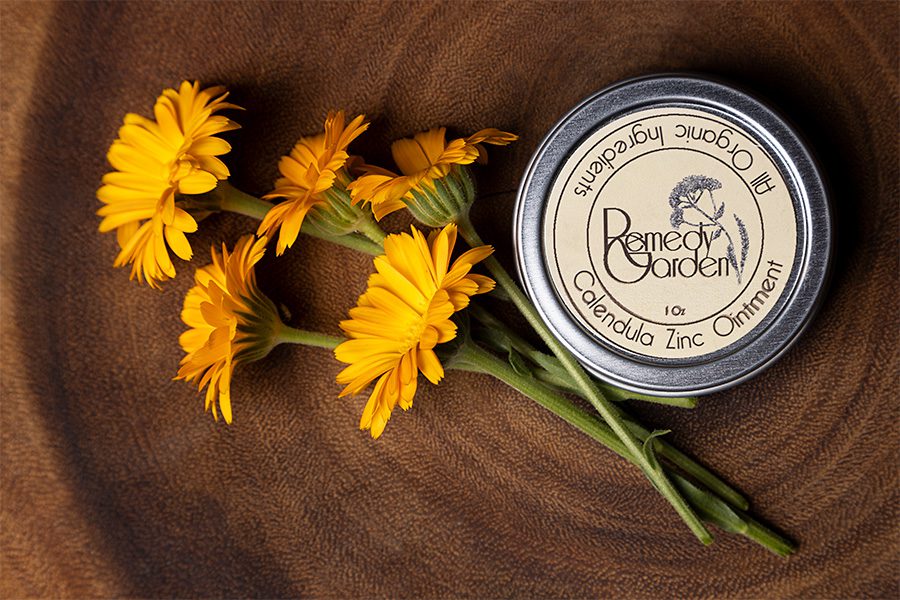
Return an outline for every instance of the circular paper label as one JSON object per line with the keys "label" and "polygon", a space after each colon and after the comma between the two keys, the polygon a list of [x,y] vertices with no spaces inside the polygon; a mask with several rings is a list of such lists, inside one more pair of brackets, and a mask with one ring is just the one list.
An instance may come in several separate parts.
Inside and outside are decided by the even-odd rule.
{"label": "circular paper label", "polygon": [[650,357],[666,359],[695,358],[730,346],[751,331],[772,310],[790,278],[797,242],[796,218],[788,184],[765,149],[743,127],[702,110],[679,107],[645,109],[612,120],[584,140],[565,162],[552,187],[544,219],[544,249],[551,278],[562,303],[588,332],[609,344]]}

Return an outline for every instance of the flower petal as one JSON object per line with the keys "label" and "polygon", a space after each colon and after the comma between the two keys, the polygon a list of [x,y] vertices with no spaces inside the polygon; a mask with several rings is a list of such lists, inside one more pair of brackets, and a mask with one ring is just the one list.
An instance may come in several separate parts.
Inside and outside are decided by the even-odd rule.
{"label": "flower petal", "polygon": [[186,237],[183,232],[174,227],[165,226],[165,234],[166,240],[169,246],[177,256],[183,260],[188,261],[192,258],[192,249]]}

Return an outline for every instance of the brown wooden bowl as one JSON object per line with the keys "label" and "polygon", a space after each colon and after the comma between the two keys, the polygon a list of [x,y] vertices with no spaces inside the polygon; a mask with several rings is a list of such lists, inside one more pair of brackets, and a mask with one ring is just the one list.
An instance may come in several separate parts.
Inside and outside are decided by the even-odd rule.
{"label": "brown wooden bowl", "polygon": [[[817,597],[898,595],[897,207],[898,181],[897,3],[577,3],[245,4],[3,3],[2,442],[1,596],[626,597],[672,596]],[[95,191],[107,166],[104,155],[126,111],[148,114],[158,91],[188,77],[228,85],[244,112],[229,160],[236,184],[256,194],[270,190],[279,158],[300,135],[316,132],[328,108],[341,107],[373,117],[372,129],[353,148],[378,164],[388,162],[388,141],[440,124],[462,135],[490,125],[521,134],[518,144],[491,152],[491,163],[477,171],[482,194],[474,218],[510,266],[511,206],[521,172],[542,135],[575,101],[625,76],[687,69],[725,77],[770,98],[806,134],[832,184],[838,235],[833,282],[822,312],[799,344],[773,368],[746,385],[706,398],[696,411],[638,407],[649,423],[674,429],[672,439],[750,495],[755,512],[800,542],[799,553],[786,561],[725,533],[710,548],[701,547],[639,472],[518,394],[486,377],[452,374],[437,389],[423,383],[411,412],[396,414],[377,443],[356,428],[365,398],[337,399],[337,364],[327,351],[284,347],[236,372],[234,425],[215,424],[193,388],[171,380],[178,366],[179,309],[195,266],[183,264],[161,293],[129,282],[126,271],[112,269],[115,236],[97,234]],[[368,258],[305,238],[283,258],[266,257],[260,268],[261,287],[291,310],[293,323],[334,333],[372,268]],[[243,217],[221,214],[208,219],[191,239],[200,266],[211,243],[232,242],[256,225]]]}

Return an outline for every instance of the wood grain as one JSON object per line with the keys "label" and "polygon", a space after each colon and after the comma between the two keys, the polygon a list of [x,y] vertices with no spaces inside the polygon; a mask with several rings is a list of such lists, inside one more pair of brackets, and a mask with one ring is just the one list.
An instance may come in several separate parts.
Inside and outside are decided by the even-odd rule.
{"label": "wood grain", "polygon": [[[6,3],[2,9],[3,146],[1,595],[5,597],[165,596],[476,597],[896,597],[898,593],[897,211],[898,185],[898,5],[894,3],[544,3],[290,4]],[[377,443],[356,429],[364,399],[336,399],[336,363],[326,352],[287,347],[237,372],[234,426],[215,425],[190,387],[169,380],[178,366],[179,307],[193,268],[180,264],[180,276],[160,293],[127,282],[127,272],[111,269],[116,241],[96,233],[94,190],[107,167],[103,158],[125,111],[147,112],[159,90],[186,78],[225,83],[246,111],[229,160],[237,184],[257,194],[270,188],[278,158],[300,134],[314,132],[332,106],[369,114],[374,126],[354,148],[374,162],[386,162],[388,141],[440,123],[461,135],[489,125],[520,133],[521,142],[493,153],[490,165],[478,171],[482,197],[474,214],[509,265],[513,194],[526,162],[548,128],[582,97],[627,76],[684,69],[729,78],[771,99],[807,135],[831,183],[839,233],[834,277],[823,311],[798,346],[767,373],[733,390],[711,396],[694,412],[642,408],[646,421],[675,429],[674,440],[748,493],[758,515],[779,525],[802,544],[796,557],[782,561],[745,541],[721,534],[713,547],[701,548],[638,472],[522,397],[486,377],[452,375],[438,389],[422,385],[413,410],[394,417]],[[363,286],[371,263],[349,251],[305,239],[294,252],[261,264],[261,287],[293,312],[293,323],[332,332]],[[215,216],[191,240],[200,258],[214,241],[232,242],[254,224],[236,216]]]}

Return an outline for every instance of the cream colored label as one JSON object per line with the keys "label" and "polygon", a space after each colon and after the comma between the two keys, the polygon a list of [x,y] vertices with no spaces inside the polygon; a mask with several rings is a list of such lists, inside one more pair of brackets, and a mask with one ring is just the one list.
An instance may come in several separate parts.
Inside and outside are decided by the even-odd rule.
{"label": "cream colored label", "polygon": [[575,149],[554,181],[544,220],[544,249],[554,286],[566,307],[588,331],[614,345],[646,356],[666,359],[697,357],[727,347],[746,335],[767,315],[784,291],[792,268],[797,240],[795,215],[787,183],[766,151],[741,127],[704,111],[678,107],[648,109],[620,117],[597,130]]}

